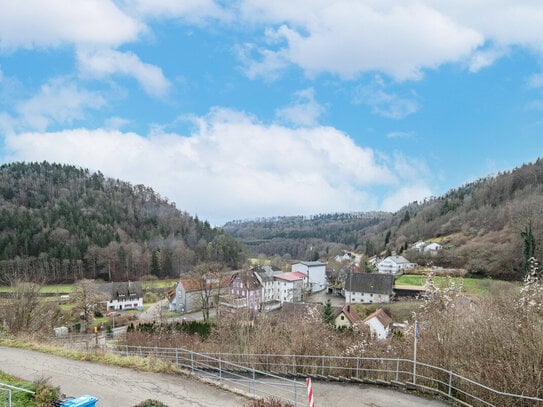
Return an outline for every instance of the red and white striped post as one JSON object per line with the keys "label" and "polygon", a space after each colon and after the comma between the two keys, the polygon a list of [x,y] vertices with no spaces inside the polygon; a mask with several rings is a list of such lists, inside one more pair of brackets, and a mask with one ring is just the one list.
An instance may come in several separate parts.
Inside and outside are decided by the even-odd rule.
{"label": "red and white striped post", "polygon": [[311,378],[308,377],[307,380],[308,397],[309,405],[311,407],[315,407],[313,395],[312,385],[311,382]]}

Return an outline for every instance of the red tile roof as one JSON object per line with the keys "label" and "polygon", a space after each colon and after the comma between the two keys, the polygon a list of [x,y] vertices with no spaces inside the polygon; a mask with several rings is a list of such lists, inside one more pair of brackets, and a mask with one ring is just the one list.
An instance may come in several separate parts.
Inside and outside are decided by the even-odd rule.
{"label": "red tile roof", "polygon": [[369,321],[369,320],[376,317],[385,328],[389,326],[392,321],[392,318],[386,314],[384,310],[380,307],[378,310],[366,317],[363,321],[365,323]]}
{"label": "red tile roof", "polygon": [[305,273],[299,272],[288,272],[274,276],[276,278],[288,281],[294,281],[301,280],[307,277]]}

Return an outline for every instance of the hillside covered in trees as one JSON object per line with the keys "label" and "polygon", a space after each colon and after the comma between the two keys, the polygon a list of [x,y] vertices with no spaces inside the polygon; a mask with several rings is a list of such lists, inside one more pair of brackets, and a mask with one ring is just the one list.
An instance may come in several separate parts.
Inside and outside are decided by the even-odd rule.
{"label": "hillside covered in trees", "polygon": [[[509,279],[520,279],[525,275],[528,259],[533,256],[543,260],[543,158],[533,163],[524,165],[519,168],[475,181],[452,190],[440,197],[434,197],[421,202],[413,202],[395,213],[338,214],[309,217],[288,217],[248,221],[229,222],[223,229],[246,242],[255,255],[262,253],[268,256],[282,256],[290,254],[295,257],[309,260],[317,258],[327,259],[344,249],[353,250],[368,256],[401,253],[412,261],[422,264],[464,268],[472,275]],[[436,256],[427,256],[410,249],[410,245],[419,240],[440,242],[445,248]]]}
{"label": "hillside covered in trees", "polygon": [[162,198],[150,188],[104,177],[100,172],[94,173],[73,166],[44,163],[12,163],[0,167],[0,281],[8,281],[18,276],[43,277],[49,282],[72,281],[83,277],[110,280],[135,279],[148,274],[164,277],[176,277],[203,261],[219,261],[232,268],[239,267],[243,262],[242,247],[238,241],[208,223],[179,210],[173,204]]}

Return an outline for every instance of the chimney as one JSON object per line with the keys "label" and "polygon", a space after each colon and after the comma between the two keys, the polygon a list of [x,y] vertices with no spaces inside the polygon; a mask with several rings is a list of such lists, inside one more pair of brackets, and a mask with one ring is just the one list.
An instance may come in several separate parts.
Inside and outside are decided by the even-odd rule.
{"label": "chimney", "polygon": [[350,305],[347,305],[347,312],[350,313]]}

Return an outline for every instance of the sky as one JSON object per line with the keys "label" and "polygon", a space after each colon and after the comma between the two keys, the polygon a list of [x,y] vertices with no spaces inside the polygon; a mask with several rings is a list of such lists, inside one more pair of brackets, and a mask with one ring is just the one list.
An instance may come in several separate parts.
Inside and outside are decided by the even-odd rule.
{"label": "sky", "polygon": [[395,211],[408,203],[439,195],[468,182],[537,160],[543,150],[543,3],[539,0],[311,0],[27,0],[23,1],[0,0],[0,163],[45,161],[71,164],[129,182],[148,186],[182,210],[218,226],[232,220],[279,216],[379,210]]}

